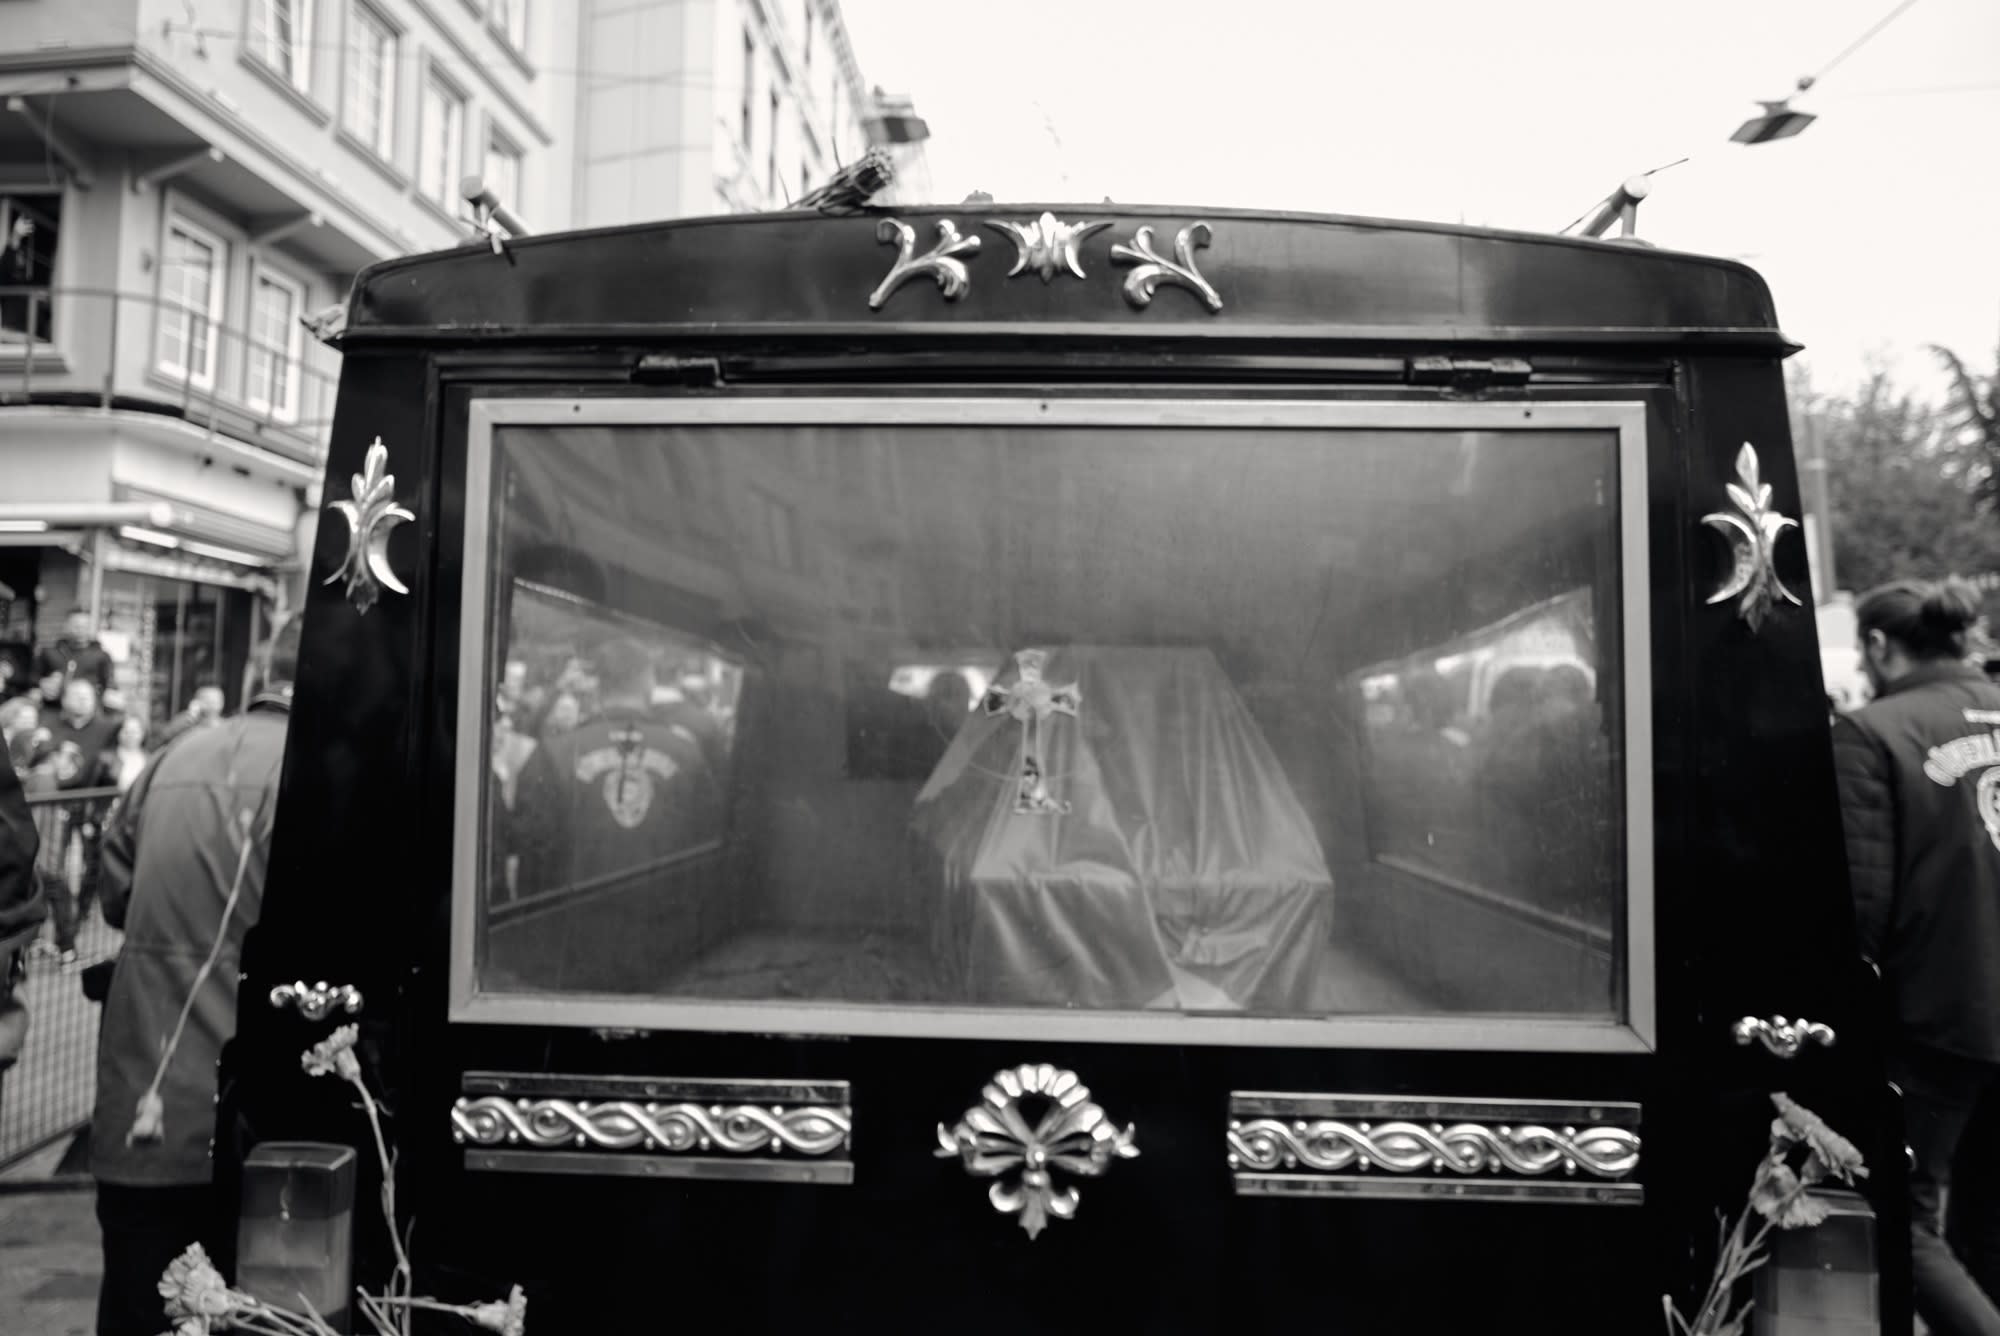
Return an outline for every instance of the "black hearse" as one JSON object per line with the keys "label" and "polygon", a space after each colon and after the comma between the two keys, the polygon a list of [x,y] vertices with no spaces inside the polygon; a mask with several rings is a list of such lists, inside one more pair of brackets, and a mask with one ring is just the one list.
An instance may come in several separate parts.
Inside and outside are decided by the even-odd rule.
{"label": "black hearse", "polygon": [[[1878,1052],[1876,985],[1853,940],[1780,363],[1790,352],[1764,282],[1740,264],[1619,243],[1352,218],[1175,208],[967,205],[719,217],[484,244],[377,265],[359,277],[337,340],[345,356],[266,906],[245,950],[240,1033],[225,1062],[222,1160],[271,1141],[368,1142],[340,1086],[304,1075],[299,1052],[349,1022],[385,1102],[420,1290],[453,1299],[525,1287],[538,1331],[1223,1331],[1640,1333],[1662,1330],[1662,1295],[1690,1309],[1766,1144],[1774,1090],[1810,1106],[1862,1147],[1874,1174],[1807,1246],[1782,1249],[1760,1289],[1759,1331],[1908,1331],[1901,1135]],[[387,1267],[374,1212],[357,1210],[357,1283]]]}

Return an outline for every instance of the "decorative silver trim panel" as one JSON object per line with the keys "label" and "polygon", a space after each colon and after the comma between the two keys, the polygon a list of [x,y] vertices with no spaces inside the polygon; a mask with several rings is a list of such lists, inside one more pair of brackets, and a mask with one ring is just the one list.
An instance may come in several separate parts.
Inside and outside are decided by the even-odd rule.
{"label": "decorative silver trim panel", "polygon": [[1397,1097],[1232,1092],[1226,1156],[1239,1195],[1338,1195],[1372,1198],[1434,1198],[1493,1201],[1530,1200],[1639,1204],[1644,1188],[1630,1180],[1640,1163],[1639,1105],[1616,1103],[1590,1105],[1540,1101],[1411,1100]]}
{"label": "decorative silver trim panel", "polygon": [[1823,1047],[1832,1047],[1836,1041],[1836,1033],[1830,1026],[1801,1018],[1795,1021],[1779,1016],[1763,1019],[1747,1016],[1737,1021],[1732,1030],[1738,1046],[1749,1046],[1753,1041],[1760,1042],[1767,1051],[1783,1060],[1795,1058],[1808,1041]]}
{"label": "decorative silver trim panel", "polygon": [[879,242],[897,245],[899,254],[888,273],[870,296],[868,302],[870,310],[879,310],[900,286],[914,278],[927,275],[936,279],[945,301],[955,301],[969,290],[970,278],[965,263],[955,256],[977,252],[981,245],[981,238],[961,236],[955,223],[947,218],[936,222],[937,243],[921,257],[914,254],[916,234],[912,227],[894,218],[885,218],[878,224],[877,233]]}
{"label": "decorative silver trim panel", "polygon": [[345,578],[349,602],[363,615],[376,603],[381,589],[405,595],[410,591],[395,574],[389,562],[387,550],[388,535],[396,524],[414,520],[414,513],[395,502],[395,476],[386,472],[387,450],[379,435],[366,451],[363,472],[350,477],[351,498],[329,502],[327,508],[341,516],[347,525],[348,546],[338,567],[323,583],[329,585]]}
{"label": "decorative silver trim panel", "polygon": [[1801,600],[1782,584],[1775,570],[1775,543],[1784,530],[1798,527],[1797,521],[1778,513],[1771,504],[1772,488],[1761,481],[1759,459],[1755,448],[1746,441],[1736,457],[1737,482],[1726,484],[1726,492],[1736,511],[1717,511],[1704,516],[1701,522],[1725,534],[1731,542],[1735,564],[1722,586],[1706,600],[1710,606],[1741,595],[1737,613],[1754,634],[1779,599],[1798,607]]}
{"label": "decorative silver trim panel", "polygon": [[1063,270],[1080,279],[1086,276],[1081,266],[1078,251],[1082,242],[1095,232],[1112,226],[1111,220],[1097,220],[1079,224],[1063,223],[1046,211],[1032,222],[1025,224],[993,219],[986,220],[986,226],[1007,234],[1016,244],[1016,261],[1006,276],[1010,278],[1025,272],[1034,272],[1046,285]]}
{"label": "decorative silver trim panel", "polygon": [[851,1183],[852,1111],[848,1083],[540,1075],[477,1072],[466,1074],[451,1113],[453,1140],[466,1148],[467,1168],[561,1173]]}
{"label": "decorative silver trim panel", "polygon": [[1193,251],[1209,246],[1212,233],[1207,222],[1194,222],[1181,229],[1175,239],[1174,260],[1168,260],[1155,252],[1152,226],[1138,226],[1131,244],[1119,243],[1110,247],[1113,262],[1136,266],[1123,284],[1124,295],[1133,306],[1143,308],[1150,305],[1160,284],[1184,287],[1195,294],[1211,313],[1219,312],[1224,304],[1220,295],[1197,270]]}
{"label": "decorative silver trim panel", "polygon": [[323,980],[309,986],[301,981],[274,986],[267,995],[271,1007],[281,1010],[294,1005],[309,1022],[323,1020],[336,1008],[349,1015],[359,1014],[365,1004],[360,990],[350,985],[330,985]]}
{"label": "decorative silver trim panel", "polygon": [[[967,1110],[955,1126],[937,1125],[937,1159],[960,1158],[970,1176],[996,1178],[987,1195],[997,1212],[1020,1215],[1020,1226],[1033,1240],[1052,1218],[1073,1219],[1081,1198],[1075,1186],[1055,1186],[1053,1170],[1081,1177],[1102,1177],[1114,1159],[1136,1159],[1135,1125],[1117,1130],[1075,1073],[1045,1064],[1028,1064],[998,1072],[981,1093],[981,1103]],[[1031,1098],[1044,1106],[1032,1128],[1022,1107]]]}

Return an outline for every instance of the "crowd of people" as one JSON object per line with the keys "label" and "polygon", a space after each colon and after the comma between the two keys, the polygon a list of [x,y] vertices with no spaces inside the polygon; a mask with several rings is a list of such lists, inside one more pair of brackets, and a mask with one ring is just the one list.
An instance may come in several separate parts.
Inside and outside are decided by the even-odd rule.
{"label": "crowd of people", "polygon": [[130,710],[116,682],[113,659],[93,635],[90,614],[81,608],[69,611],[61,635],[35,652],[32,671],[22,691],[0,698],[0,731],[11,768],[26,795],[74,795],[74,801],[42,804],[34,816],[40,837],[38,869],[53,921],[53,941],[38,944],[68,963],[76,960],[77,931],[96,898],[102,827],[116,796],[130,789],[155,750],[191,729],[218,723],[223,715],[224,694],[216,683],[201,683],[187,708],[154,738],[147,718]]}

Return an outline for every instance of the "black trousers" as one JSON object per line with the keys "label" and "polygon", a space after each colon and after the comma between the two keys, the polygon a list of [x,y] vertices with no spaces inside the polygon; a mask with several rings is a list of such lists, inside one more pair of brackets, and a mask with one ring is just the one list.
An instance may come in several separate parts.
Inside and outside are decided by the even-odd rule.
{"label": "black trousers", "polygon": [[1912,1240],[1916,1307],[1935,1336],[2000,1336],[2000,1182],[2000,1067],[1910,1045],[1891,1055],[1890,1074],[1903,1091],[1908,1143],[1915,1161],[1910,1180]]}
{"label": "black trousers", "polygon": [[192,1243],[201,1242],[225,1277],[233,1274],[233,1223],[218,1208],[219,1195],[211,1185],[134,1186],[99,1183],[95,1205],[102,1236],[103,1266],[97,1317],[97,1336],[160,1336],[171,1329],[157,1285],[170,1262]]}

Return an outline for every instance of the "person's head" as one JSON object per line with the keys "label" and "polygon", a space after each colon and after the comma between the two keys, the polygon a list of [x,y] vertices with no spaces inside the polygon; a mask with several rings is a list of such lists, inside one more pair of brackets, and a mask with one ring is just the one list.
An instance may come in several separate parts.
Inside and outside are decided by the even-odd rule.
{"label": "person's head", "polygon": [[1939,581],[1901,580],[1879,587],[1863,596],[1856,605],[1858,644],[1863,670],[1876,693],[1919,668],[1932,663],[1964,660],[1969,634],[1981,616],[1978,591],[1967,582],[1954,577]]}
{"label": "person's head", "polygon": [[1584,668],[1574,663],[1559,663],[1549,669],[1544,681],[1545,695],[1550,702],[1565,708],[1579,708],[1591,704],[1594,693],[1590,679]]}
{"label": "person's head", "polygon": [[219,684],[206,682],[196,687],[192,703],[199,714],[211,719],[221,718],[225,708],[225,696]]}
{"label": "person's head", "polygon": [[96,714],[99,701],[96,685],[88,679],[79,677],[71,679],[61,690],[61,705],[64,715],[79,721],[86,721]]}
{"label": "person's head", "polygon": [[0,734],[10,741],[16,736],[34,727],[38,721],[38,708],[34,701],[27,697],[17,697],[0,704]]}
{"label": "person's head", "polygon": [[971,707],[973,695],[971,684],[963,673],[947,669],[939,672],[932,678],[926,689],[926,701],[933,723],[950,733],[956,731],[963,723]]}
{"label": "person's head", "polygon": [[548,735],[566,733],[577,727],[581,720],[581,705],[578,697],[573,692],[559,691],[550,702],[544,722],[543,732]]}
{"label": "person's head", "polygon": [[631,639],[617,638],[604,642],[595,656],[595,678],[603,699],[608,703],[645,705],[650,703],[656,683],[656,670],[652,654],[642,645]]}
{"label": "person's head", "polygon": [[147,726],[145,720],[136,715],[127,715],[120,724],[117,736],[118,747],[129,750],[142,750],[147,734]]}
{"label": "person's head", "polygon": [[80,607],[73,607],[66,614],[64,624],[64,636],[72,641],[87,641],[92,633],[92,620],[89,611]]}
{"label": "person's head", "polygon": [[59,670],[45,675],[38,681],[38,689],[45,702],[53,704],[61,699],[65,682],[65,674]]}
{"label": "person's head", "polygon": [[302,618],[295,615],[286,621],[271,638],[264,649],[264,690],[289,696],[297,673]]}

